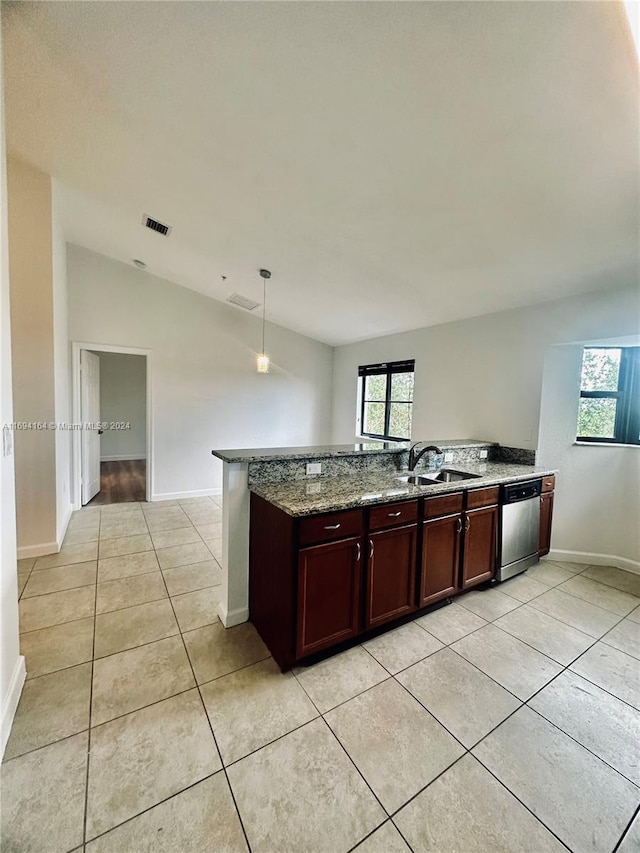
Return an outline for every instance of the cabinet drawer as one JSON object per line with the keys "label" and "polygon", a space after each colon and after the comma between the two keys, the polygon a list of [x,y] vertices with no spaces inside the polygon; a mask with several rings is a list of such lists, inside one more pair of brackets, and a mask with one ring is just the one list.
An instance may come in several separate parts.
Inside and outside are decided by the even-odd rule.
{"label": "cabinet drawer", "polygon": [[553,491],[555,487],[555,476],[553,475],[542,478],[542,493]]}
{"label": "cabinet drawer", "polygon": [[363,527],[363,513],[361,509],[356,509],[301,518],[299,529],[299,541],[301,545],[332,540],[361,534]]}
{"label": "cabinet drawer", "polygon": [[492,487],[468,490],[467,495],[467,508],[472,509],[497,504],[499,495],[499,487]]}
{"label": "cabinet drawer", "polygon": [[370,509],[369,516],[369,529],[374,530],[392,526],[401,525],[416,521],[418,512],[418,502],[415,500],[374,507]]}
{"label": "cabinet drawer", "polygon": [[463,501],[463,492],[456,493],[430,498],[426,498],[424,502],[424,518],[433,518],[458,513],[462,511]]}

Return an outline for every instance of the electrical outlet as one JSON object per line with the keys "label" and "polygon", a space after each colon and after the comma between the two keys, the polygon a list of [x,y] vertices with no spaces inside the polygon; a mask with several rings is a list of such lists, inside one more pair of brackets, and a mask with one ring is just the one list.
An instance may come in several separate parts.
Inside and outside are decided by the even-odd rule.
{"label": "electrical outlet", "polygon": [[487,459],[488,457],[488,450],[486,449],[481,449],[479,455],[481,460],[482,459]]}
{"label": "electrical outlet", "polygon": [[306,468],[306,472],[307,476],[316,475],[321,474],[322,467],[322,463],[307,463]]}
{"label": "electrical outlet", "polygon": [[452,463],[453,461],[454,456],[453,452],[449,451],[444,453],[444,463]]}

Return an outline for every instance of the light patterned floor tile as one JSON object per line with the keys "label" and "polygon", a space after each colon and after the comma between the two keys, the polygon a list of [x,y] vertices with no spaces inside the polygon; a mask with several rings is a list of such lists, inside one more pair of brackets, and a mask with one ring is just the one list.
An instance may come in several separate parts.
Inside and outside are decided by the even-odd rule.
{"label": "light patterned floor tile", "polygon": [[68,622],[93,616],[95,609],[95,587],[82,586],[75,589],[71,589],[30,598],[23,597],[19,604],[20,631],[24,633],[41,629]]}
{"label": "light patterned floor tile", "polygon": [[98,615],[96,619],[94,653],[96,659],[117,653],[178,634],[179,630],[171,603],[167,598],[133,606]]}
{"label": "light patterned floor tile", "polygon": [[520,575],[500,584],[499,591],[516,599],[521,602],[527,602],[548,590],[548,585],[527,576],[527,574]]}
{"label": "light patterned floor tile", "polygon": [[550,587],[554,587],[564,582],[573,577],[575,573],[545,560],[527,570],[527,576]]}
{"label": "light patterned floor tile", "polygon": [[386,810],[391,814],[404,804],[463,754],[464,748],[405,690],[394,679],[389,679],[345,703],[327,714],[325,719]]}
{"label": "light patterned floor tile", "polygon": [[598,642],[583,655],[571,665],[570,669],[636,708],[640,710],[640,671],[637,659],[602,642]]}
{"label": "light patterned floor tile", "polygon": [[[628,619],[624,619],[602,638],[602,642],[607,644],[623,652],[640,660],[640,624]],[[640,667],[639,669],[639,678],[640,676]]]}
{"label": "light patterned floor tile", "polygon": [[399,674],[398,679],[431,713],[449,731],[468,748],[472,746],[520,706],[521,702],[497,683],[450,649],[446,648]]}
{"label": "light patterned floor tile", "polygon": [[161,853],[193,853],[215,849],[221,853],[249,853],[243,832],[224,773],[218,772],[110,831],[86,846],[86,853]]}
{"label": "light patterned floor tile", "polygon": [[608,585],[626,593],[640,597],[640,574],[625,571],[614,567],[596,566],[590,566],[583,572],[583,576],[603,584]]}
{"label": "light patterned floor tile", "polygon": [[98,582],[103,582],[150,572],[159,569],[158,561],[154,551],[143,552],[98,560]]}
{"label": "light patterned floor tile", "polygon": [[2,798],[1,831],[3,852],[34,851],[50,852],[68,851],[82,844],[86,777],[88,734],[85,732],[2,763]]}
{"label": "light patterned floor tile", "polygon": [[486,620],[456,603],[452,603],[415,620],[418,624],[446,645],[451,644],[487,624]]}
{"label": "light patterned floor tile", "polygon": [[84,586],[96,584],[97,568],[97,561],[91,561],[86,563],[80,563],[47,570],[31,574],[24,592],[24,597],[27,598]]}
{"label": "light patterned floor tile", "polygon": [[292,673],[282,674],[273,659],[268,659],[203,685],[201,689],[203,700],[209,716],[224,763],[228,765],[308,722],[318,716],[317,711],[300,686]]}
{"label": "light patterned floor tile", "polygon": [[356,647],[308,667],[301,667],[295,670],[296,677],[321,713],[323,713],[387,679],[390,675],[378,662],[361,647]]}
{"label": "light patterned floor tile", "polygon": [[450,647],[457,652],[520,699],[526,700],[559,673],[562,667],[549,658],[493,625],[488,625],[473,634],[458,641]]}
{"label": "light patterned floor tile", "polygon": [[129,514],[116,515],[101,521],[100,530],[100,540],[116,538],[121,538],[136,535],[143,535],[148,533],[148,528],[142,513],[133,513],[130,518]]}
{"label": "light patterned floor tile", "polygon": [[97,660],[94,664],[91,724],[95,726],[117,717],[185,691],[195,686],[192,671],[180,636],[175,636]]}
{"label": "light patterned floor tile", "polygon": [[89,728],[91,676],[91,663],[86,663],[29,680],[24,685],[4,756],[4,761],[82,731]]}
{"label": "light patterned floor tile", "polygon": [[253,853],[273,853],[277,851],[312,851],[316,853],[345,853],[384,821],[386,815],[324,722],[318,719],[243,759],[228,769],[229,779]]}
{"label": "light patterned floor tile", "polygon": [[573,851],[612,851],[640,802],[640,790],[595,756],[531,709],[524,706],[473,749],[473,753],[503,784]]}
{"label": "light patterned floor tile", "polygon": [[72,666],[91,660],[93,651],[94,621],[93,617],[87,618],[23,634],[20,638],[20,649],[26,660],[27,679]]}
{"label": "light patterned floor tile", "polygon": [[394,674],[444,647],[443,644],[414,622],[411,622],[380,635],[364,644],[365,649],[389,672]]}
{"label": "light patterned floor tile", "polygon": [[388,821],[375,831],[366,839],[354,849],[354,853],[411,853],[410,849],[405,842],[392,821]]}
{"label": "light patterned floor tile", "polygon": [[619,621],[619,616],[562,591],[556,587],[530,602],[530,606],[543,612],[595,638],[599,638]]}
{"label": "light patterned floor tile", "polygon": [[495,621],[495,625],[556,661],[566,666],[582,654],[594,641],[593,637],[567,625],[542,612],[526,605],[509,613]]}
{"label": "light patterned floor tile", "polygon": [[515,853],[566,853],[566,849],[525,807],[470,755],[466,755],[396,815],[394,820],[415,853]]}
{"label": "light patterned floor tile", "polygon": [[185,633],[183,638],[199,685],[235,671],[269,657],[269,651],[250,622],[226,630],[219,621],[210,625]]}
{"label": "light patterned floor tile", "polygon": [[87,837],[91,839],[219,770],[221,763],[198,691],[193,690],[157,703],[96,728],[92,730],[87,803]]}
{"label": "light patterned floor tile", "polygon": [[566,670],[529,701],[529,705],[550,721],[636,784],[640,786],[640,712],[580,676]]}
{"label": "light patterned floor tile", "polygon": [[582,575],[576,575],[557,587],[562,592],[569,593],[590,603],[624,617],[636,608],[640,603],[640,598],[630,595],[615,588],[590,579]]}
{"label": "light patterned floor tile", "polygon": [[168,597],[165,584],[162,575],[159,571],[153,571],[149,573],[98,583],[97,588],[96,613],[99,614]]}
{"label": "light patterned floor tile", "polygon": [[170,595],[175,596],[200,589],[219,585],[222,579],[220,567],[215,560],[210,559],[191,565],[163,570],[163,575]]}
{"label": "light patterned floor tile", "polygon": [[520,602],[512,597],[504,594],[496,589],[489,589],[485,590],[475,590],[462,595],[458,600],[461,606],[462,606],[489,622],[520,606]]}
{"label": "light patterned floor tile", "polygon": [[180,595],[173,596],[171,600],[180,629],[183,633],[218,621],[218,607],[220,600],[222,589],[219,585]]}
{"label": "light patterned floor tile", "polygon": [[148,533],[126,536],[120,538],[104,539],[99,542],[99,558],[102,559],[127,555],[147,551],[153,550],[153,545],[150,537]]}
{"label": "light patterned floor tile", "polygon": [[156,549],[201,542],[201,537],[195,527],[191,526],[157,532],[152,534],[153,543]]}
{"label": "light patterned floor tile", "polygon": [[200,542],[157,549],[157,554],[161,569],[168,569],[193,564],[210,560],[210,554],[204,542]]}
{"label": "light patterned floor tile", "polygon": [[37,558],[32,571],[38,571],[76,563],[83,563],[97,559],[98,555],[98,542],[87,542],[73,545],[68,545],[64,544],[58,553]]}

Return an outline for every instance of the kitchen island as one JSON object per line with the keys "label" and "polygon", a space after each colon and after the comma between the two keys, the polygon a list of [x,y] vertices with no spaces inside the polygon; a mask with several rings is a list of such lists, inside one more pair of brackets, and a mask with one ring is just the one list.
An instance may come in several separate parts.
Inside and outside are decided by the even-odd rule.
{"label": "kitchen island", "polygon": [[[250,493],[293,518],[301,516],[397,501],[402,502],[426,496],[444,495],[469,489],[540,477],[551,472],[533,465],[531,452],[500,448],[496,443],[471,439],[427,442],[436,445],[451,457],[450,465],[476,476],[463,482],[421,485],[399,480],[407,466],[409,443],[368,442],[352,445],[327,445],[310,447],[225,450],[216,450],[212,453],[223,461],[223,500],[222,587],[219,616],[226,628],[249,620],[249,577]],[[426,456],[416,468],[416,473],[428,473],[433,458]],[[321,465],[321,473],[311,476],[307,474],[309,464]]]}

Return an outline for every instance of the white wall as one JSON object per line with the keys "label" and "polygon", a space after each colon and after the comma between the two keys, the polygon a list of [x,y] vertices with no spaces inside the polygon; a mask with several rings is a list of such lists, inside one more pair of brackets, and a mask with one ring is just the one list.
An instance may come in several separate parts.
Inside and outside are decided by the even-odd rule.
{"label": "white wall", "polygon": [[[14,418],[17,422],[34,423],[47,423],[55,421],[54,346],[51,197],[51,180],[49,176],[15,158],[8,158],[8,194]],[[55,448],[55,430],[23,429],[15,432],[16,495],[18,544],[22,556],[36,556],[26,549],[36,548],[38,553],[55,552],[57,538]]]}
{"label": "white wall", "polygon": [[131,424],[129,429],[105,429],[101,438],[100,452],[102,461],[146,459],[146,360],[144,356],[104,352],[97,352],[100,362],[100,418],[103,423],[124,422]]}
{"label": "white wall", "polygon": [[[589,444],[575,445],[583,346],[579,344],[551,347],[546,358],[542,395],[538,460],[541,465],[559,468],[555,498],[551,556],[581,562],[614,563],[640,572],[640,447],[618,447]],[[614,339],[606,342],[613,346],[622,341]]]}
{"label": "white wall", "polygon": [[[52,246],[53,337],[54,395],[55,420],[58,424],[71,422],[70,365],[70,349],[68,339],[68,305],[67,290],[66,245],[61,220],[58,213],[57,190],[56,182],[52,182],[52,217],[51,222]],[[72,433],[67,430],[56,430],[55,437],[56,500],[56,519],[57,545],[61,545],[72,512],[71,495]]]}
{"label": "white wall", "polygon": [[[0,446],[0,714],[0,759],[4,751],[25,677],[25,662],[19,651],[17,570],[16,565],[16,536],[14,454],[5,455]],[[3,95],[3,66],[0,45],[0,424],[7,424],[13,421],[9,267],[8,263],[7,190]]]}
{"label": "white wall", "polygon": [[213,448],[301,445],[324,443],[330,438],[331,412],[332,348],[273,324],[267,324],[266,346],[274,369],[268,376],[255,374],[255,355],[261,343],[261,319],[152,275],[77,246],[69,245],[67,261],[69,296],[69,334],[72,341],[114,345],[152,350],[151,365],[153,437],[153,498],[162,499],[171,495],[222,491],[221,463],[210,455]]}
{"label": "white wall", "polygon": [[[559,344],[638,335],[640,324],[640,292],[634,287],[605,291],[357,343],[336,348],[334,358],[333,442],[353,441],[356,409],[357,367],[362,364],[411,358],[416,358],[416,381],[412,436],[413,440],[469,437],[494,440],[509,446],[537,449],[539,436],[556,417],[555,406],[546,407],[541,421],[541,399],[545,359],[550,348]],[[630,531],[638,519],[618,505],[621,477],[633,478],[635,469],[628,465],[627,455],[637,461],[640,449],[607,448],[602,452],[577,447],[561,460],[552,547],[574,552],[588,551],[640,559]],[[620,475],[603,478],[601,460]],[[596,516],[595,505],[607,507],[607,517]],[[581,459],[579,475],[573,468],[573,458]],[[638,503],[628,503],[630,511]]]}

